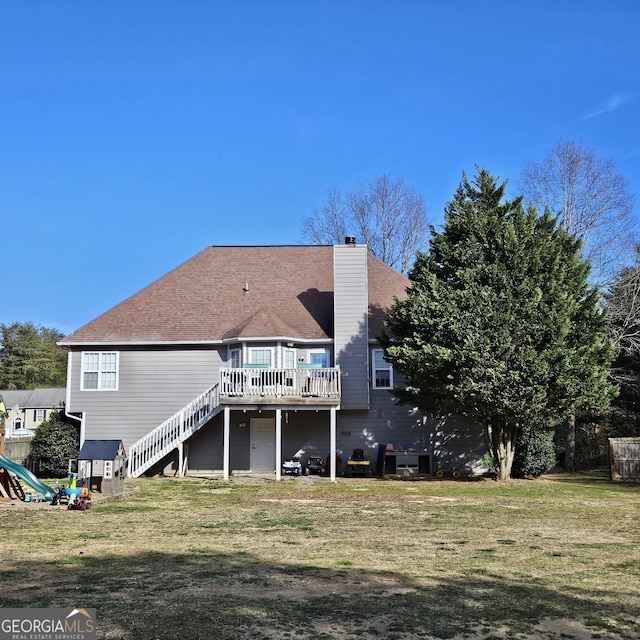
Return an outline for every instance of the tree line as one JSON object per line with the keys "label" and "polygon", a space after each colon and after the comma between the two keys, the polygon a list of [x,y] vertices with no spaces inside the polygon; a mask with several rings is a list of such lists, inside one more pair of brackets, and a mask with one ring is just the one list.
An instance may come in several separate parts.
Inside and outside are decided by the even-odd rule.
{"label": "tree line", "polygon": [[0,324],[0,389],[28,389],[66,386],[67,354],[56,343],[65,336],[59,330],[28,322],[14,322],[10,324]]}

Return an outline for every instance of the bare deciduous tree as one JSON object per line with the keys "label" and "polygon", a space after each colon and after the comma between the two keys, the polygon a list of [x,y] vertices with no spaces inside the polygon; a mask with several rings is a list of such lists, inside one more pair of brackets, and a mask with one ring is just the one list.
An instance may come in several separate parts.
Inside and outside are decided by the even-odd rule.
{"label": "bare deciduous tree", "polygon": [[609,304],[609,315],[611,322],[611,330],[612,338],[619,351],[640,358],[640,263],[635,266],[624,270],[619,279],[612,287],[611,294],[607,296]]}
{"label": "bare deciduous tree", "polygon": [[342,242],[347,234],[348,214],[344,196],[338,188],[334,187],[328,190],[325,200],[321,207],[313,209],[311,215],[304,219],[302,225],[302,234],[306,241],[316,244],[332,244]]}
{"label": "bare deciduous tree", "polygon": [[423,197],[400,179],[396,180],[387,175],[383,175],[356,190],[345,195],[336,188],[330,189],[322,206],[312,210],[312,214],[303,220],[302,233],[305,240],[320,244],[342,243],[346,235],[356,235],[359,242],[367,244],[370,251],[387,264],[404,273],[410,267],[417,250],[424,249],[428,243],[429,226]]}
{"label": "bare deciduous tree", "polygon": [[532,161],[525,165],[520,185],[525,198],[531,201],[541,210],[547,209],[558,216],[566,230],[581,237],[584,244],[584,255],[591,263],[593,281],[602,286],[608,285],[623,265],[629,263],[635,246],[633,213],[634,197],[625,178],[617,172],[613,160],[601,156],[580,141],[560,140],[549,148],[544,159],[540,161]]}
{"label": "bare deciduous tree", "polygon": [[611,375],[619,387],[619,394],[615,399],[608,417],[609,436],[640,436],[639,408],[640,404],[640,249],[639,247],[635,264],[622,270],[606,294],[610,323],[609,332],[616,346],[616,357],[612,365]]}

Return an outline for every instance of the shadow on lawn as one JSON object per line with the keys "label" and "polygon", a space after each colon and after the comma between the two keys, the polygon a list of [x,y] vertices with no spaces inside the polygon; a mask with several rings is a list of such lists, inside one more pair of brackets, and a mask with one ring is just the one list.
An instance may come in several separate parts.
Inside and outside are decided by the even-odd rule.
{"label": "shadow on lawn", "polygon": [[486,635],[502,624],[525,632],[543,618],[610,619],[626,620],[636,634],[640,632],[640,604],[634,594],[582,591],[578,585],[571,593],[552,590],[543,584],[522,583],[488,575],[471,575],[465,579],[451,579],[428,576],[429,587],[398,574],[350,568],[326,569],[301,565],[264,563],[247,553],[215,553],[197,551],[187,554],[147,553],[135,556],[90,556],[62,550],[59,561],[23,563],[1,571],[0,607],[84,607],[97,609],[98,638],[118,638],[123,640],[180,639],[228,640],[294,637],[300,640],[366,637],[399,638],[406,632],[417,638],[431,636],[447,638],[481,627]]}

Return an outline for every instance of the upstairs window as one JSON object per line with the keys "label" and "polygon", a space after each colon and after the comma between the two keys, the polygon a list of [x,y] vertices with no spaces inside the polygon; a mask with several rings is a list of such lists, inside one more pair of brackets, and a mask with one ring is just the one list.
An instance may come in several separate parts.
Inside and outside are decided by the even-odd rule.
{"label": "upstairs window", "polygon": [[83,352],[82,359],[81,390],[117,390],[118,374],[118,352]]}
{"label": "upstairs window", "polygon": [[240,368],[242,360],[241,354],[242,355],[241,349],[237,348],[233,348],[235,349],[230,349],[229,354],[229,368]]}
{"label": "upstairs window", "polygon": [[286,348],[283,353],[283,360],[284,368],[291,369],[295,368],[296,364],[296,354],[295,350],[290,348]]}
{"label": "upstairs window", "polygon": [[372,352],[372,385],[374,389],[391,389],[393,386],[393,370],[391,364],[384,360],[384,351],[381,349],[374,349]]}
{"label": "upstairs window", "polygon": [[309,350],[308,355],[308,360],[309,364],[316,365],[322,368],[327,368],[330,366],[329,361],[329,352],[323,348],[318,350]]}
{"label": "upstairs window", "polygon": [[259,365],[267,368],[271,367],[272,361],[272,349],[268,348],[254,348],[250,350],[250,364]]}

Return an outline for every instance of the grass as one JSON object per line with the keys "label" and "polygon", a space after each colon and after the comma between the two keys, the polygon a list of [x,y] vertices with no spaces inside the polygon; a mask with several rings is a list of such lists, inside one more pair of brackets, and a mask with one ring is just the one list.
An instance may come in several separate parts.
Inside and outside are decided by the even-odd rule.
{"label": "grass", "polygon": [[640,487],[636,484],[615,484],[597,476],[561,475],[504,485],[488,481],[443,481],[341,480],[334,485],[323,479],[270,481],[153,478],[128,481],[125,497],[96,503],[86,512],[27,504],[0,508],[1,559],[0,564],[0,607],[96,607],[99,638],[128,640],[273,639],[319,640],[372,638],[406,640],[437,638],[499,639],[559,638],[640,638]]}

